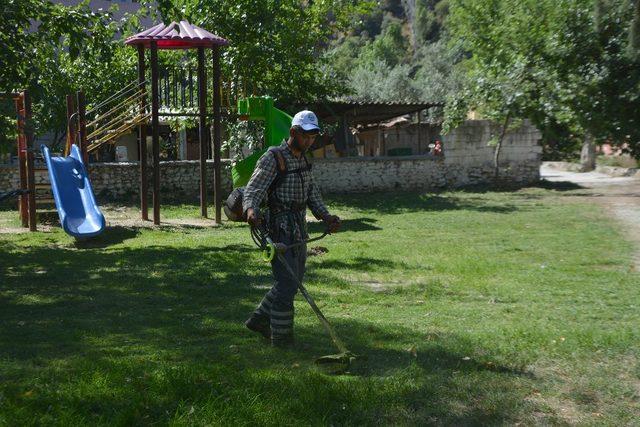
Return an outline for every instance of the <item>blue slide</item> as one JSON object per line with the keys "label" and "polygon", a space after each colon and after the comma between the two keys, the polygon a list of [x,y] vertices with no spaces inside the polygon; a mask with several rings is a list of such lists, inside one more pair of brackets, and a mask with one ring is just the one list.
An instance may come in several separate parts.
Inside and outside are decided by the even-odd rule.
{"label": "blue slide", "polygon": [[79,239],[93,237],[101,233],[105,227],[105,219],[96,202],[85,166],[78,148],[74,143],[71,148],[71,154],[67,157],[51,157],[48,147],[42,145],[41,147],[48,169],[52,191],[62,227],[68,234]]}

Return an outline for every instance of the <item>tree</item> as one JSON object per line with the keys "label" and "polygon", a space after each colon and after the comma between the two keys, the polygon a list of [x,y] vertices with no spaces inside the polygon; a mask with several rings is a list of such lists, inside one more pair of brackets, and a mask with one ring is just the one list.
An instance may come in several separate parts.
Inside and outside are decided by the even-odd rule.
{"label": "tree", "polygon": [[[462,73],[454,67],[463,57],[463,51],[459,44],[448,45],[446,32],[443,27],[448,13],[448,0],[402,0],[402,11],[396,10],[397,3],[387,2],[373,11],[371,15],[382,21],[380,34],[371,36],[365,26],[352,28],[349,36],[336,40],[325,56],[329,66],[329,72],[338,80],[344,81],[347,91],[345,96],[352,100],[371,101],[410,101],[414,102],[431,101],[443,102],[453,92],[461,89]],[[430,19],[434,19],[434,26],[427,32],[425,25],[432,25],[421,21],[426,10]],[[366,15],[361,21],[368,22],[373,18]],[[391,14],[390,10],[395,10],[395,15]]]}
{"label": "tree", "polygon": [[633,9],[633,18],[631,23],[629,32],[628,55],[631,60],[636,62],[640,61],[640,1],[636,0],[635,1],[630,0],[629,2]]}
{"label": "tree", "polygon": [[392,67],[383,61],[379,60],[373,60],[372,62],[364,63],[354,70],[349,79],[349,86],[352,91],[352,98],[361,101],[385,101],[389,102],[396,101],[402,101],[412,102],[420,100],[420,91],[409,76],[411,70],[411,66],[407,64],[400,64]]}
{"label": "tree", "polygon": [[395,19],[390,19],[385,24],[382,32],[373,42],[369,43],[362,48],[359,58],[360,63],[371,64],[377,61],[381,61],[391,68],[406,61],[408,50],[408,43],[402,33],[402,26],[399,20]]}
{"label": "tree", "polygon": [[628,6],[622,6],[614,2],[605,2],[605,7],[589,0],[453,0],[451,4],[450,28],[454,39],[462,43],[471,56],[464,64],[469,80],[467,88],[448,109],[448,120],[450,125],[461,118],[468,108],[477,109],[490,118],[506,123],[515,118],[530,118],[542,128],[552,123],[565,125],[573,134],[582,135],[588,142],[591,138],[606,139],[622,146],[627,143],[636,157],[640,156],[640,135],[635,120],[640,108],[638,94],[639,77],[637,64],[626,55],[631,14]]}
{"label": "tree", "polygon": [[412,29],[416,45],[419,46],[425,43],[437,41],[439,39],[444,28],[449,6],[448,0],[413,0],[415,11],[412,24]]}
{"label": "tree", "polygon": [[417,67],[414,77],[415,86],[420,89],[420,100],[438,102],[443,102],[449,98],[463,90],[464,75],[461,68],[456,66],[464,57],[464,52],[459,44],[449,43],[445,38],[432,43],[428,43],[422,46],[415,54],[413,62]]}
{"label": "tree", "polygon": [[[468,110],[473,109],[479,111],[486,117],[501,124],[501,127],[491,141],[495,146],[494,167],[496,178],[499,173],[499,157],[503,139],[509,129],[519,117],[525,117],[534,109],[537,98],[536,88],[542,75],[537,67],[541,56],[540,47],[541,34],[537,29],[544,25],[544,14],[539,22],[528,31],[518,32],[529,24],[529,16],[537,16],[541,3],[526,0],[522,2],[515,1],[483,0],[476,2],[464,1],[452,2],[451,15],[449,21],[452,26],[453,41],[460,44],[473,55],[463,64],[467,71],[467,80],[465,89],[456,95],[452,101],[447,104],[445,130],[451,129],[466,117]],[[519,40],[510,40],[504,36],[508,34],[519,33]]]}
{"label": "tree", "polygon": [[[66,126],[65,96],[81,89],[87,92],[89,102],[104,98],[116,92],[135,77],[135,51],[130,48],[125,48],[120,37],[134,30],[138,22],[136,15],[117,23],[113,21],[111,12],[93,13],[86,4],[68,7],[43,0],[8,0],[6,12],[0,24],[1,60],[3,64],[13,64],[3,68],[0,78],[0,91],[6,92],[24,89],[29,90],[33,102],[34,128],[36,134],[53,130],[55,139],[59,140],[64,134]],[[0,146],[6,151],[14,146],[15,120],[6,118],[1,122],[5,125],[0,131]]]}
{"label": "tree", "polygon": [[372,2],[368,1],[346,0],[303,2],[292,0],[268,0],[257,2],[250,0],[240,0],[232,2],[221,0],[213,0],[205,2],[194,0],[159,0],[158,5],[164,20],[186,19],[230,40],[230,45],[223,50],[223,76],[232,81],[233,90],[241,94],[271,95],[284,103],[314,100],[338,94],[342,88],[335,80],[323,73],[321,51],[328,45],[333,34],[344,31],[369,10]]}
{"label": "tree", "polygon": [[358,65],[358,59],[360,55],[362,47],[368,42],[365,37],[357,35],[351,35],[334,42],[331,49],[327,50],[324,55],[323,61],[330,65],[331,72],[334,72],[338,79],[345,80],[349,76]]}

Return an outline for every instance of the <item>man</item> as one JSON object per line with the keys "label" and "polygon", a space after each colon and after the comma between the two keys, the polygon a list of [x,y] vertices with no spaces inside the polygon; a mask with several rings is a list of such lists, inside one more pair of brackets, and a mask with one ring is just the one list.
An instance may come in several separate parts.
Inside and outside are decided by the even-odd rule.
{"label": "man", "polygon": [[[311,168],[305,156],[306,152],[313,143],[320,131],[316,114],[305,109],[294,116],[289,133],[289,138],[278,147],[271,148],[259,160],[251,178],[244,191],[243,202],[243,209],[250,224],[256,226],[263,222],[274,242],[279,242],[289,245],[307,238],[306,223],[306,207],[308,206],[316,218],[322,220],[332,233],[340,228],[340,218],[329,213],[322,200],[318,188],[314,183]],[[271,339],[272,345],[280,347],[290,345],[293,341],[294,306],[293,302],[297,289],[297,284],[285,267],[276,257],[272,262],[272,268],[275,284],[265,296],[253,314],[245,323],[246,327]],[[306,245],[300,245],[287,251],[283,256],[300,281],[303,279],[306,261]],[[264,219],[259,215],[258,208],[266,195],[267,207]]]}

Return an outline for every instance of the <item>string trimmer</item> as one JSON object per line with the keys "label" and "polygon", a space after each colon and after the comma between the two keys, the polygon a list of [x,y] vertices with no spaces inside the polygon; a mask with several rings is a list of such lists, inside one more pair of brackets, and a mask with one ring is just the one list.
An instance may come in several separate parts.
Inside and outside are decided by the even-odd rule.
{"label": "string trimmer", "polygon": [[288,250],[324,238],[329,232],[325,231],[322,235],[314,238],[304,240],[288,245],[278,242],[273,242],[263,225],[256,227],[252,226],[251,231],[252,237],[257,246],[263,251],[263,261],[270,262],[276,258],[283,264],[290,275],[294,280],[298,288],[320,321],[325,330],[340,353],[319,357],[314,362],[335,373],[340,373],[346,371],[352,362],[356,359],[356,355],[347,349],[345,345],[338,336],[330,323],[323,314],[313,299],[299,279],[285,258],[284,253]]}

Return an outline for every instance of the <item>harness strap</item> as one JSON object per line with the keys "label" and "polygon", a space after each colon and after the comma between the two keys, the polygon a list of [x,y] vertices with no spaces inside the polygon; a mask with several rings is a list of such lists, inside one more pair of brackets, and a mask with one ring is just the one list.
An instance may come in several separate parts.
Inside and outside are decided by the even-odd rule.
{"label": "harness strap", "polygon": [[302,172],[310,171],[312,169],[312,165],[307,160],[306,156],[302,156],[305,162],[305,167],[287,171],[286,160],[284,156],[282,147],[278,146],[273,146],[267,150],[272,153],[276,161],[277,167],[276,169],[277,175],[267,191],[270,198],[272,196],[277,199],[276,190],[282,183],[285,176],[291,174],[298,174],[302,183]]}
{"label": "harness strap", "polygon": [[294,228],[294,222],[298,222],[302,230],[304,220],[299,218],[301,213],[306,209],[306,203],[285,203],[281,201],[277,194],[276,190],[283,182],[286,175],[291,174],[298,174],[302,187],[304,187],[304,180],[301,172],[310,171],[312,166],[308,161],[305,155],[303,156],[305,163],[304,167],[291,170],[287,170],[286,163],[282,147],[278,146],[268,148],[276,160],[277,170],[276,168],[277,175],[268,190],[268,201],[267,203],[272,214],[271,220],[275,222],[275,218],[285,214],[290,228]]}
{"label": "harness strap", "polygon": [[272,147],[268,149],[273,155],[277,163],[278,167],[278,172],[281,173],[285,173],[287,172],[286,161],[280,148],[281,147]]}

